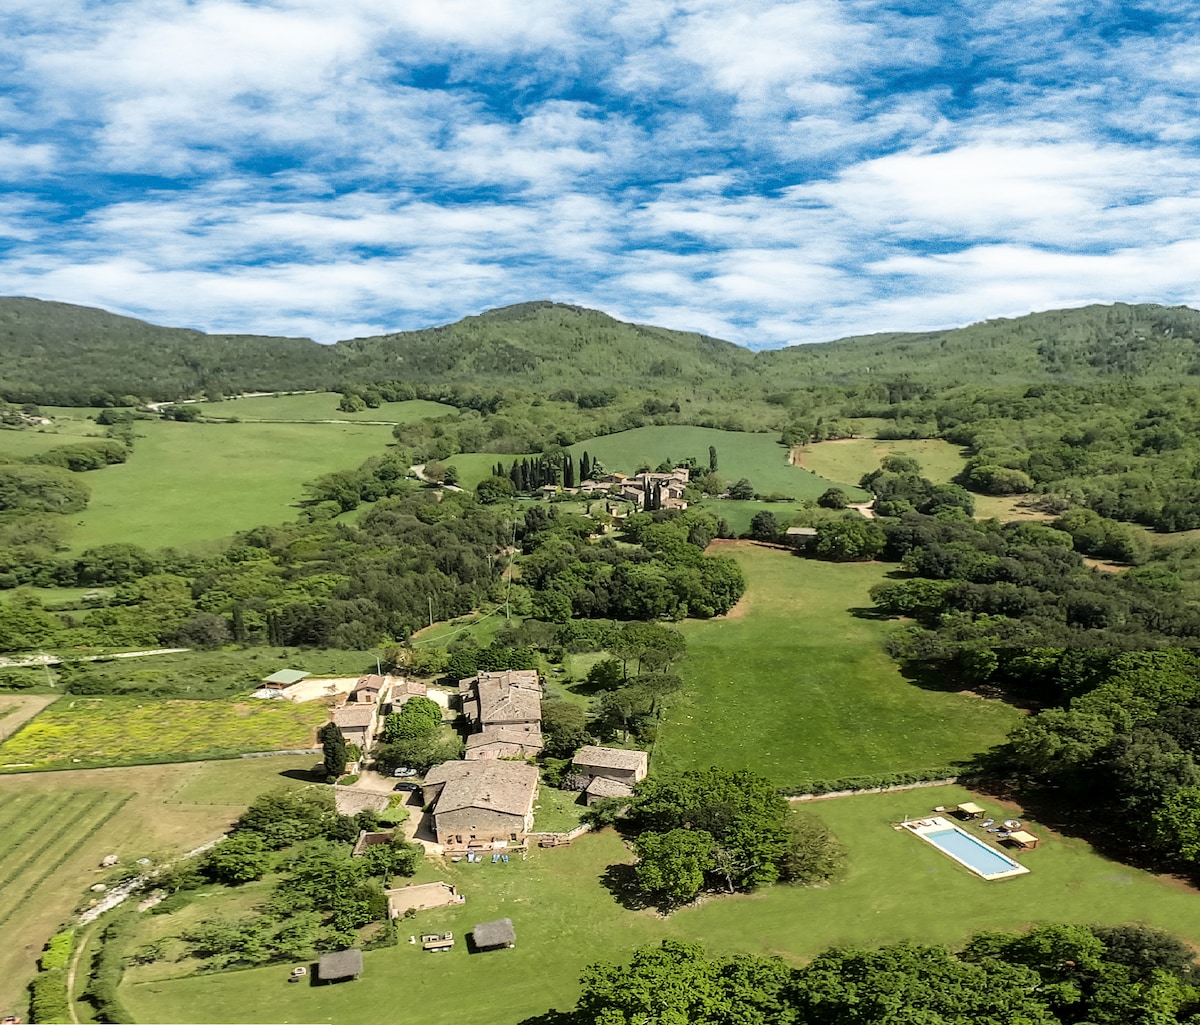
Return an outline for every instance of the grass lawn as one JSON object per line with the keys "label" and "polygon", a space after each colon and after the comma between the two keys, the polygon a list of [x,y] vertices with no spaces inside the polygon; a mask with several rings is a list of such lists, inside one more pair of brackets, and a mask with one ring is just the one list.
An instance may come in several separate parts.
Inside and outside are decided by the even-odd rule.
{"label": "grass lawn", "polygon": [[799,451],[800,465],[826,478],[856,483],[865,474],[878,469],[883,458],[893,454],[911,456],[920,462],[923,476],[936,483],[947,483],[964,468],[965,458],[962,448],[940,439],[903,440],[887,441],[867,438],[821,442],[802,447]]}
{"label": "grass lawn", "polygon": [[381,404],[379,408],[350,413],[337,409],[342,396],[336,393],[323,392],[228,399],[220,403],[200,403],[202,415],[214,417],[235,417],[247,421],[259,421],[263,420],[305,422],[336,420],[400,423],[430,417],[458,415],[454,407],[435,402],[419,400]]}
{"label": "grass lawn", "polygon": [[701,466],[707,467],[709,445],[717,448],[719,475],[732,482],[745,476],[759,493],[782,493],[798,499],[814,499],[836,483],[849,491],[856,502],[871,497],[853,486],[858,478],[827,478],[787,463],[787,452],[774,434],[724,431],[690,426],[659,426],[639,428],[582,442],[571,447],[571,452],[578,458],[583,451],[600,460],[606,470],[633,473],[642,462],[656,467],[662,461],[695,457]]}
{"label": "grass lawn", "polygon": [[101,858],[116,853],[125,864],[142,857],[167,859],[222,834],[256,794],[264,790],[304,785],[298,777],[314,762],[312,756],[294,756],[16,775],[0,775],[0,915],[4,915],[23,894],[20,909],[3,924],[5,943],[0,946],[0,1013],[23,1010],[27,997],[26,985],[36,970],[36,961],[46,940],[88,894],[89,885],[110,880],[110,871],[99,868]]}
{"label": "grass lawn", "polygon": [[789,553],[743,542],[722,544],[715,551],[736,556],[748,580],[748,590],[741,605],[725,618],[679,624],[688,642],[688,658],[679,665],[686,690],[668,706],[655,751],[657,769],[684,769],[719,764],[758,771],[784,786],[805,780],[937,767],[968,757],[1002,741],[1019,714],[1004,703],[962,694],[925,690],[905,680],[881,644],[891,624],[852,616],[850,609],[870,607],[868,588],[884,579],[887,567],[880,564],[836,564],[798,558]]}
{"label": "grass lawn", "polygon": [[0,745],[0,772],[23,772],[35,769],[124,765],[210,756],[231,752],[299,749],[313,747],[315,731],[328,717],[325,707],[319,703],[150,700],[131,697],[67,697],[61,698]]}
{"label": "grass lawn", "polygon": [[[185,546],[225,536],[257,525],[284,521],[295,516],[295,504],[304,497],[303,483],[326,472],[355,467],[367,457],[382,454],[391,440],[388,426],[290,423],[188,424],[148,420],[135,425],[139,436],[128,462],[81,475],[93,493],[88,508],[76,516],[70,542],[74,550],[135,539],[144,547]],[[70,440],[59,437],[52,444]]]}
{"label": "grass lawn", "polygon": [[[407,924],[399,947],[365,952],[365,971],[348,1000],[345,987],[288,986],[285,981],[290,965],[166,980],[138,967],[130,968],[120,992],[136,1021],[322,1021],[345,1025],[367,1025],[377,1019],[379,1006],[419,1006],[426,1025],[452,1025],[468,1016],[474,1021],[510,1025],[528,1015],[574,1003],[580,970],[590,962],[624,960],[635,947],[669,937],[700,941],[714,951],[778,954],[799,962],[834,944],[880,944],[902,940],[958,944],[978,930],[1016,930],[1040,921],[1104,922],[1146,921],[1200,942],[1199,895],[1098,857],[1084,843],[1056,836],[1033,822],[1043,847],[1022,856],[1032,873],[1000,883],[980,880],[916,838],[889,828],[904,815],[967,799],[967,791],[948,787],[820,802],[811,809],[827,821],[849,850],[845,879],[826,888],[770,887],[755,895],[711,898],[665,919],[650,911],[625,911],[601,881],[609,865],[630,861],[630,854],[612,831],[582,837],[570,847],[531,851],[528,861],[505,865],[425,862],[415,881],[445,879],[467,896],[465,905],[422,913]],[[470,955],[463,941],[475,923],[505,916],[513,918],[518,940],[515,949]],[[460,939],[452,951],[433,956],[406,942],[407,934],[450,930]]]}
{"label": "grass lawn", "polygon": [[534,830],[538,832],[567,832],[579,825],[581,815],[586,809],[579,793],[562,791],[542,784],[539,789],[535,810]]}

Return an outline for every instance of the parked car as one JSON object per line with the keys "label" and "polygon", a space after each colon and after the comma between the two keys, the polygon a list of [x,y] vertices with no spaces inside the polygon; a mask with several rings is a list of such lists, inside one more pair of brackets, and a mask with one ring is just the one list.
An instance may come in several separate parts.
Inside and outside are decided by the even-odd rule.
{"label": "parked car", "polygon": [[393,775],[394,778],[409,777],[419,775],[418,770],[414,768],[405,767],[401,767],[394,770]]}
{"label": "parked car", "polygon": [[415,792],[421,789],[420,785],[412,782],[400,782],[395,785],[394,790],[401,791]]}

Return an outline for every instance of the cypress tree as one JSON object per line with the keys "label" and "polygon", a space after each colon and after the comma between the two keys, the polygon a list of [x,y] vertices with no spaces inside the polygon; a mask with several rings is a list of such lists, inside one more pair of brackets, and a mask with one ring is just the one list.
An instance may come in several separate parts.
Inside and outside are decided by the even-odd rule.
{"label": "cypress tree", "polygon": [[231,632],[235,642],[243,644],[246,639],[246,633],[243,610],[241,604],[239,603],[234,605],[232,612]]}
{"label": "cypress tree", "polygon": [[347,747],[344,736],[335,722],[329,722],[318,731],[318,739],[322,741],[324,766],[327,776],[332,779],[340,777],[345,771],[347,763]]}
{"label": "cypress tree", "polygon": [[587,452],[585,451],[581,454],[580,465],[580,481],[592,479],[590,460]]}
{"label": "cypress tree", "polygon": [[524,482],[519,462],[514,459],[508,475],[516,491],[521,494],[524,490]]}
{"label": "cypress tree", "polygon": [[566,453],[563,465],[563,478],[564,486],[570,488],[575,487],[575,469],[572,457],[570,453]]}
{"label": "cypress tree", "polygon": [[709,456],[709,472],[715,473],[718,468],[718,460],[716,447],[710,445],[708,450]]}

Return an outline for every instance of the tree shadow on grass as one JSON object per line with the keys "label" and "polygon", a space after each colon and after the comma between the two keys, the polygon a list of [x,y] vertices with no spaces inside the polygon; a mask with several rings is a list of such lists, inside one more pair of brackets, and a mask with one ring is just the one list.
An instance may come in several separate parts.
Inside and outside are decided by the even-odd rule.
{"label": "tree shadow on grass", "polygon": [[644,910],[654,906],[638,888],[635,867],[629,864],[617,863],[606,867],[600,878],[601,884],[612,894],[615,901],[627,910]]}
{"label": "tree shadow on grass", "polygon": [[563,1012],[553,1008],[544,1013],[524,1019],[517,1025],[585,1025],[577,1013],[571,1011]]}
{"label": "tree shadow on grass", "polygon": [[883,611],[876,607],[852,607],[847,610],[854,618],[873,621],[882,621],[897,620],[899,617],[887,612]]}
{"label": "tree shadow on grass", "polygon": [[279,775],[283,777],[309,783],[322,783],[326,782],[326,778],[323,767],[320,772],[314,770],[298,769],[289,769],[281,771]]}

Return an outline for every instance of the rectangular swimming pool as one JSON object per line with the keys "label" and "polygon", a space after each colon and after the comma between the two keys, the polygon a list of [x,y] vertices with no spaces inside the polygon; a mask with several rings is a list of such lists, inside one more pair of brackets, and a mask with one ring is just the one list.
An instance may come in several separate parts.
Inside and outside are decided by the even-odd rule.
{"label": "rectangular swimming pool", "polygon": [[937,818],[918,823],[908,823],[908,828],[917,835],[939,849],[946,855],[984,879],[997,879],[1027,873],[1028,869],[991,846],[942,818]]}

